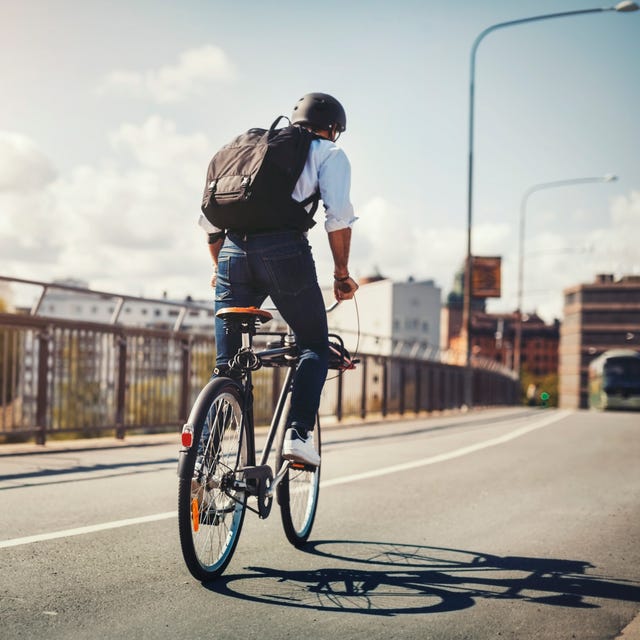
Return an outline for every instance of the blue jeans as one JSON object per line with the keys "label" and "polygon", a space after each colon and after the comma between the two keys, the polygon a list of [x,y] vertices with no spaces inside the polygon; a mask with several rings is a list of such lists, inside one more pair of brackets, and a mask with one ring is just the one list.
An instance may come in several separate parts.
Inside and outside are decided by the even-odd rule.
{"label": "blue jeans", "polygon": [[[260,306],[269,295],[282,316],[293,332],[301,355],[294,377],[289,424],[297,423],[309,429],[313,428],[328,367],[328,332],[325,306],[319,286],[310,246],[304,234],[298,231],[279,231],[249,235],[229,232],[219,253],[215,300],[215,310],[233,306]],[[225,334],[223,321],[216,318],[215,328],[217,352],[216,366],[225,366],[241,346],[241,336]]]}

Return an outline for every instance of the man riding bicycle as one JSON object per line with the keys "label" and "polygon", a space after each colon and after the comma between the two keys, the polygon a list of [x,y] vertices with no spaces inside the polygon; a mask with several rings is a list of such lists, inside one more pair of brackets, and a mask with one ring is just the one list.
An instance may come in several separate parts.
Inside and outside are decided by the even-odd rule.
{"label": "man riding bicycle", "polygon": [[[211,282],[215,289],[215,308],[260,306],[269,296],[295,335],[300,352],[300,360],[294,378],[288,426],[283,447],[283,458],[315,466],[319,465],[320,457],[313,445],[313,429],[328,368],[328,330],[325,308],[310,247],[305,232],[298,229],[286,228],[253,233],[239,232],[217,228],[201,213],[198,224],[208,233],[209,251],[215,268]],[[341,104],[332,96],[321,93],[311,93],[302,97],[293,108],[291,124],[313,131],[315,137],[310,146],[305,165],[292,193],[292,198],[298,202],[310,201],[314,193],[319,192],[325,211],[325,226],[334,263],[334,294],[337,301],[352,299],[358,284],[350,276],[348,266],[352,227],[356,219],[350,199],[350,164],[345,152],[334,143],[346,127],[346,114]],[[217,353],[215,375],[226,375],[230,362],[242,343],[240,335],[225,333],[224,322],[217,317],[215,328]]]}

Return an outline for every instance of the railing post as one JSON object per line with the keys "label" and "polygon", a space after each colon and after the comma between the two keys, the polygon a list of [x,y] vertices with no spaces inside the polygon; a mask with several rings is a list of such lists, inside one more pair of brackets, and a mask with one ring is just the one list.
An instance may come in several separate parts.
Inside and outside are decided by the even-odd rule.
{"label": "railing post", "polygon": [[383,358],[382,383],[382,400],[381,413],[383,417],[386,417],[388,408],[388,370],[389,358]]}
{"label": "railing post", "polygon": [[433,400],[434,396],[433,386],[434,366],[435,366],[432,362],[428,362],[426,366],[425,374],[426,378],[426,387],[427,395],[426,399],[425,408],[427,412],[433,412],[434,404]]}
{"label": "railing post", "polygon": [[189,338],[183,338],[181,341],[182,356],[181,361],[181,383],[180,394],[179,417],[180,421],[186,421],[189,408],[190,376],[191,364],[191,342]]}
{"label": "railing post", "polygon": [[46,442],[47,428],[48,388],[49,358],[49,347],[51,335],[51,328],[46,326],[38,335],[38,373],[36,403],[36,443],[43,446]]}
{"label": "railing post", "polygon": [[420,411],[421,407],[421,376],[422,368],[420,362],[416,362],[415,367],[415,378],[414,385],[415,383],[414,394],[414,411],[417,415]]}
{"label": "railing post", "polygon": [[434,409],[438,411],[443,411],[442,386],[443,388],[442,381],[443,376],[442,369],[442,365],[438,365],[434,371]]}
{"label": "railing post", "polygon": [[399,363],[399,388],[400,386],[399,395],[399,414],[404,416],[405,406],[405,395],[406,379],[405,364],[402,360]]}
{"label": "railing post", "polygon": [[445,405],[445,409],[450,409],[453,407],[452,390],[453,392],[452,383],[452,377],[451,370],[448,365],[444,372],[445,391],[444,392]]}
{"label": "railing post", "polygon": [[123,440],[125,436],[125,409],[126,387],[127,340],[126,336],[123,333],[117,334],[118,356],[118,372],[116,392],[116,437]]}

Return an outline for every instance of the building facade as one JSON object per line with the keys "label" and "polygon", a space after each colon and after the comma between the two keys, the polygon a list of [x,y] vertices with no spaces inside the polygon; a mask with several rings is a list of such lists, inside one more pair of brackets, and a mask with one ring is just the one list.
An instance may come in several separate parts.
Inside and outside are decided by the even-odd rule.
{"label": "building facade", "polygon": [[[521,369],[537,377],[558,373],[559,352],[560,321],[556,320],[549,325],[536,314],[522,314]],[[493,314],[477,312],[472,315],[472,352],[474,356],[492,360],[512,369],[514,368],[514,350],[517,320],[517,314]]]}
{"label": "building facade", "polygon": [[[383,278],[361,279],[361,285],[356,295],[356,304],[350,303],[343,304],[329,314],[329,327],[343,336],[348,348],[353,349],[358,341],[358,352],[378,355],[394,355],[421,358],[434,358],[439,349],[441,301],[441,291],[432,280],[398,282]],[[324,292],[328,303],[333,296],[333,289]]]}
{"label": "building facade", "polygon": [[[499,314],[491,314],[475,309],[472,314],[471,329],[471,349],[472,357],[495,362],[510,369],[514,369],[514,350],[517,320],[517,313]],[[557,373],[559,360],[560,321],[556,320],[549,325],[536,314],[523,314],[522,323],[521,362],[522,370],[536,376],[544,376]],[[461,310],[449,306],[443,310],[443,342],[452,352],[461,354],[464,349],[464,341],[460,334],[461,330]],[[447,327],[451,333],[445,337]]]}
{"label": "building facade", "polygon": [[640,276],[624,276],[616,280],[612,274],[598,275],[593,283],[574,286],[564,291],[564,320],[561,331],[559,373],[560,406],[566,408],[588,408],[588,367],[590,362],[606,350],[621,348],[640,350]]}
{"label": "building facade", "polygon": [[[509,369],[514,370],[517,313],[490,314],[486,312],[486,297],[473,297],[471,308],[471,353],[474,358],[497,363]],[[548,325],[535,313],[522,313],[521,362],[522,371],[538,377],[557,373],[558,367],[559,332],[560,322],[556,320]],[[466,344],[463,323],[464,270],[462,269],[456,274],[453,287],[442,310],[441,331],[441,348],[449,350],[451,360],[457,360],[460,365],[466,361]]]}

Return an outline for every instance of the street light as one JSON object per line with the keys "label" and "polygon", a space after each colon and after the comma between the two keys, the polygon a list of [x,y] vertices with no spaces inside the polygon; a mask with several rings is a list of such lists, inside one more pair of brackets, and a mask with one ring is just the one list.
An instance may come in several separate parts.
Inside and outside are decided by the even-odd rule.
{"label": "street light", "polygon": [[523,280],[524,282],[524,247],[525,231],[526,209],[529,197],[534,193],[541,190],[579,184],[596,183],[605,183],[617,181],[617,176],[608,174],[600,177],[587,177],[547,182],[534,185],[528,189],[524,194],[521,202],[519,224],[519,247],[517,300],[516,323],[516,329],[514,351],[514,359],[513,368],[519,375],[521,371],[522,333]]}
{"label": "street light", "polygon": [[640,7],[634,2],[625,0],[611,7],[587,9],[541,15],[495,24],[485,29],[476,37],[471,48],[470,71],[469,100],[469,120],[467,212],[467,246],[464,285],[463,310],[463,327],[466,334],[466,363],[465,386],[465,403],[470,407],[472,403],[471,335],[471,325],[472,245],[471,239],[472,233],[473,203],[473,153],[474,131],[474,103],[476,54],[480,43],[487,35],[499,29],[531,22],[563,17],[613,11],[620,12],[628,12],[637,11]]}

